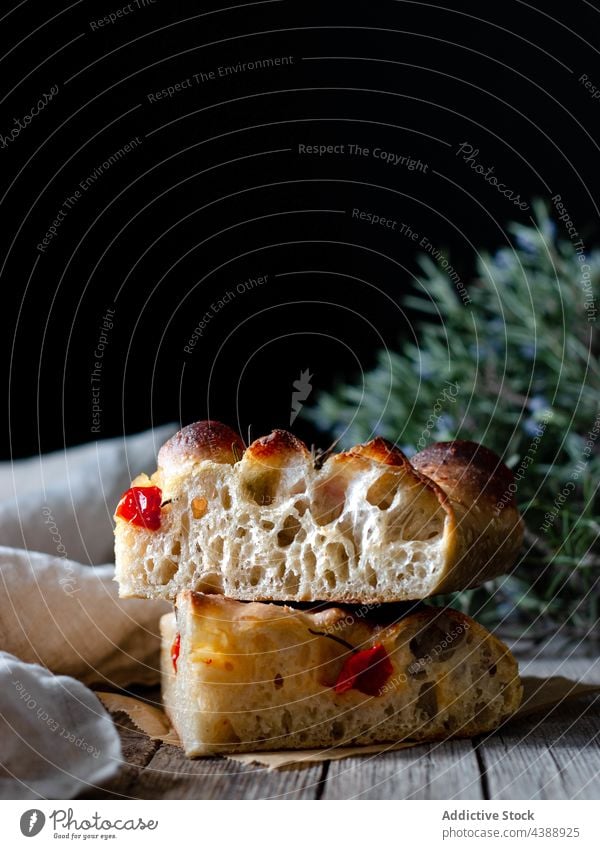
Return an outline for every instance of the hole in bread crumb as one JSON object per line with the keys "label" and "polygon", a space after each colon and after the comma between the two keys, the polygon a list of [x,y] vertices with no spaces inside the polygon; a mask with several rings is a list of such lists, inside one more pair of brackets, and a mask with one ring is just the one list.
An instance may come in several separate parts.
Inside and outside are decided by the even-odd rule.
{"label": "hole in bread crumb", "polygon": [[230,493],[228,487],[222,486],[220,493],[220,500],[222,505],[225,510],[229,510],[231,506],[231,498]]}
{"label": "hole in bread crumb", "polygon": [[155,565],[154,561],[152,558],[148,558],[145,565],[146,571],[150,573],[153,572]]}
{"label": "hole in bread crumb", "polygon": [[307,534],[304,528],[300,528],[295,538],[297,543],[303,542],[306,538]]}
{"label": "hole in bread crumb", "polygon": [[260,506],[267,506],[273,503],[275,499],[281,476],[281,471],[276,469],[264,469],[246,478],[242,483],[242,491],[246,497],[255,503]]}
{"label": "hole in bread crumb", "polygon": [[247,533],[246,529],[242,527],[238,527],[236,530],[235,534],[236,538],[241,538],[245,537]]}
{"label": "hole in bread crumb", "polygon": [[181,552],[181,544],[179,540],[175,540],[171,548],[171,554],[175,556],[179,556]]}
{"label": "hole in bread crumb", "polygon": [[295,595],[299,592],[300,579],[299,575],[295,572],[291,571],[286,575],[285,586],[285,591],[291,595]]}
{"label": "hole in bread crumb", "polygon": [[266,520],[261,522],[261,528],[268,531],[273,530],[275,526],[273,522],[271,521]]}
{"label": "hole in bread crumb", "polygon": [[336,571],[340,581],[348,580],[348,556],[345,548],[342,543],[329,543],[326,547],[326,557]]}
{"label": "hole in bread crumb", "polygon": [[377,575],[371,563],[366,563],[365,571],[368,585],[373,588],[377,587],[378,580]]}
{"label": "hole in bread crumb", "polygon": [[280,547],[284,547],[288,546],[292,543],[300,529],[300,522],[294,515],[288,515],[285,519],[281,528],[277,536],[277,542]]}
{"label": "hole in bread crumb", "polygon": [[394,559],[397,567],[401,567],[405,565],[409,558],[407,550],[403,549],[396,555]]}
{"label": "hole in bread crumb", "polygon": [[210,546],[210,552],[212,556],[215,560],[221,560],[223,556],[224,541],[222,537],[218,536],[211,541]]}
{"label": "hole in bread crumb", "polygon": [[303,516],[306,511],[308,507],[308,502],[301,500],[294,503],[294,508],[300,516]]}
{"label": "hole in bread crumb", "polygon": [[201,581],[198,582],[197,587],[197,591],[206,594],[221,594],[223,591],[223,578],[221,574],[217,573],[209,573],[203,577]]}
{"label": "hole in bread crumb", "polygon": [[323,576],[327,586],[331,589],[335,588],[336,584],[336,577],[333,571],[328,569],[324,571]]}
{"label": "hole in bread crumb", "polygon": [[316,556],[311,548],[306,548],[302,554],[302,558],[304,569],[307,574],[307,577],[311,578],[313,577],[317,562]]}
{"label": "hole in bread crumb", "polygon": [[168,583],[173,577],[177,571],[178,567],[176,563],[170,559],[164,558],[160,562],[155,570],[154,574],[157,582],[163,585]]}
{"label": "hole in bread crumb", "polygon": [[387,510],[391,505],[394,499],[400,480],[399,475],[389,474],[385,474],[380,477],[372,484],[367,492],[366,498],[369,503],[377,507],[381,510]]}
{"label": "hole in bread crumb", "polygon": [[322,526],[329,524],[338,518],[342,513],[345,505],[346,487],[346,481],[340,475],[326,479],[318,483],[314,491],[314,498],[311,507],[311,513],[316,524]]}
{"label": "hole in bread crumb", "polygon": [[249,582],[251,587],[256,587],[260,581],[262,577],[262,571],[261,567],[255,565],[251,569],[249,573]]}

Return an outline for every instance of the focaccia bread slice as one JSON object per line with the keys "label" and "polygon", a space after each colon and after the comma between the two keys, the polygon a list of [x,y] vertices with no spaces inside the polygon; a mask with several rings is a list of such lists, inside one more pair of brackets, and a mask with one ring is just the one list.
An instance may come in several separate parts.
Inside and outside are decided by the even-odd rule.
{"label": "focaccia bread slice", "polygon": [[489,732],[512,715],[520,703],[522,692],[516,661],[506,646],[470,618],[452,609],[419,607],[395,620],[387,607],[329,607],[313,612],[270,603],[244,603],[217,596],[187,592],[177,598],[176,613],[161,618],[163,704],[188,756],[263,750],[296,749],[393,742],[404,740],[430,741]]}
{"label": "focaccia bread slice", "polygon": [[238,434],[215,422],[201,422],[184,428],[160,449],[156,474],[137,478],[116,509],[116,575],[122,596],[162,597],[172,600],[181,589],[219,593],[242,600],[385,602],[425,598],[433,594],[470,588],[510,569],[523,539],[522,523],[512,494],[514,477],[493,452],[475,443],[461,441],[435,444],[408,460],[402,452],[381,438],[330,457],[321,465],[298,438],[279,429],[245,448]]}

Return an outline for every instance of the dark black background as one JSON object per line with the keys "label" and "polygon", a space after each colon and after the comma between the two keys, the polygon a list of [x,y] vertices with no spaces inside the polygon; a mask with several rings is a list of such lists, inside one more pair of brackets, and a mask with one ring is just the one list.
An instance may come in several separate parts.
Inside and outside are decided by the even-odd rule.
{"label": "dark black background", "polygon": [[[5,381],[4,456],[22,456],[173,421],[215,417],[258,435],[289,423],[292,385],[304,368],[310,370],[314,392],[359,375],[373,364],[377,348],[419,331],[400,304],[415,275],[417,247],[405,236],[351,219],[355,206],[405,223],[446,252],[466,283],[473,274],[475,249],[507,244],[506,222],[529,219],[456,156],[461,141],[479,148],[478,159],[526,201],[560,192],[581,233],[593,242],[597,232],[598,147],[596,139],[600,105],[577,80],[583,73],[600,86],[599,8],[580,0],[568,4],[369,2],[346,3],[274,2],[236,5],[155,1],[94,32],[89,23],[126,5],[120,2],[29,2],[2,7],[2,135],[55,83],[59,93],[16,139],[0,150],[3,220],[1,235]],[[294,56],[294,64],[238,74],[194,86],[153,104],[147,95],[200,72],[274,56]],[[298,155],[298,144],[361,144],[419,158],[429,165],[425,174],[369,157]],[[143,143],[103,174],[69,212],[43,255],[36,248],[65,200],[98,165],[137,135]],[[116,310],[101,367],[100,432],[92,432],[91,372],[106,308]],[[223,294],[256,275],[268,275],[267,282],[214,312],[191,355],[183,350],[200,319]],[[294,428],[310,442],[316,435],[301,415]]]}

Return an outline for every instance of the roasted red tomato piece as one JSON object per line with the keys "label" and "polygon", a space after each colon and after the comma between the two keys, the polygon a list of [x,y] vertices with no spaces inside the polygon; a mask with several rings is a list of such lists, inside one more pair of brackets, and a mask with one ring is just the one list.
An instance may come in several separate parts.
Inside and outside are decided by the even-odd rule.
{"label": "roasted red tomato piece", "polygon": [[160,527],[161,515],[162,491],[158,486],[140,487],[134,486],[125,492],[121,498],[116,510],[116,515],[134,525],[144,527],[150,530],[156,530]]}

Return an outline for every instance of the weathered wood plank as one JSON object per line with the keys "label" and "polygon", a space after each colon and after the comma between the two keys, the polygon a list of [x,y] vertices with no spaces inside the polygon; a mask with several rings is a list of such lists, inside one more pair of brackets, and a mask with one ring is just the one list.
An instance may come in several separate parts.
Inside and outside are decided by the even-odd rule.
{"label": "weathered wood plank", "polygon": [[352,758],[331,762],[323,795],[327,799],[479,799],[483,798],[480,771],[471,740],[457,740],[439,744],[430,744],[378,755]]}
{"label": "weathered wood plank", "polygon": [[128,798],[132,797],[130,789],[138,777],[141,771],[150,761],[161,744],[157,741],[152,741],[134,725],[127,715],[120,713],[112,716],[120,736],[124,763],[118,774],[101,788],[91,788],[78,798]]}
{"label": "weathered wood plank", "polygon": [[479,750],[491,799],[597,799],[600,793],[600,698],[592,696],[563,704],[546,717],[534,716],[510,723],[505,728],[480,743]]}
{"label": "weathered wood plank", "polygon": [[316,764],[296,769],[274,770],[270,771],[263,767],[242,765],[230,760],[218,758],[186,759],[181,750],[175,747],[163,744],[139,775],[135,783],[130,789],[130,793],[140,799],[166,798],[187,799],[314,799],[319,796],[325,764]]}

